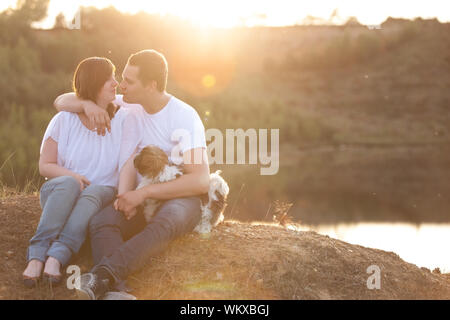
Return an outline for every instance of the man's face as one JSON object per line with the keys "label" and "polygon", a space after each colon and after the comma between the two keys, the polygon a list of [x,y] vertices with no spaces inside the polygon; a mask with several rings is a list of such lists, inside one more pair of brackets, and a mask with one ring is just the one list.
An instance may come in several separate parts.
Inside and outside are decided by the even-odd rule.
{"label": "man's face", "polygon": [[124,69],[122,75],[122,80],[120,84],[120,89],[123,94],[123,98],[124,102],[129,103],[133,103],[142,104],[144,98],[144,94],[145,88],[140,80],[138,79],[139,67],[127,64]]}

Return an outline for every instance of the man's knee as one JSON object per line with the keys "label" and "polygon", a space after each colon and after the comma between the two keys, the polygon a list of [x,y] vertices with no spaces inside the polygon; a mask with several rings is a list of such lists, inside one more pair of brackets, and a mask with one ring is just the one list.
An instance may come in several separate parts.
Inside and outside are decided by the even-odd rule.
{"label": "man's knee", "polygon": [[201,211],[200,200],[197,198],[182,198],[170,200],[165,202],[158,211],[153,220],[162,224],[179,232],[187,232],[193,229],[197,225],[200,220],[201,216]]}
{"label": "man's knee", "polygon": [[92,217],[89,223],[89,228],[90,234],[96,233],[97,231],[103,227],[108,226],[117,226],[120,224],[121,214],[115,210],[113,206],[109,205],[102,210],[100,211]]}

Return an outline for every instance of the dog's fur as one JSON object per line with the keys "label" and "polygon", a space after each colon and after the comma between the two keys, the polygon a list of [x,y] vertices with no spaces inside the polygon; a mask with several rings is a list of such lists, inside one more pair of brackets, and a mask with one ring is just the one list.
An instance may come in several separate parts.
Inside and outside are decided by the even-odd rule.
{"label": "dog's fur", "polygon": [[[158,147],[151,145],[144,148],[134,159],[134,165],[138,172],[144,177],[137,188],[138,189],[150,184],[165,182],[175,179],[183,174],[182,168],[170,163],[168,157],[165,152]],[[202,215],[200,223],[195,227],[194,231],[201,233],[209,233],[213,227],[222,222],[224,218],[223,213],[227,204],[226,202],[229,191],[228,183],[220,176],[221,171],[219,170],[214,173],[210,174],[210,181],[209,192],[200,196],[201,202],[201,207]],[[144,206],[144,215],[148,223],[162,202],[154,199],[146,199]]]}

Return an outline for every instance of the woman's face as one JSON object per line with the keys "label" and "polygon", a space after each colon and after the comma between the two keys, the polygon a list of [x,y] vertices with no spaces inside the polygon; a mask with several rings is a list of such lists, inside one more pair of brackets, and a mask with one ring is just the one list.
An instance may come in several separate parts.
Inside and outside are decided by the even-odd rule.
{"label": "woman's face", "polygon": [[110,78],[106,81],[104,85],[100,91],[98,98],[98,102],[102,101],[108,103],[112,102],[116,97],[116,87],[118,86],[118,82],[116,81],[115,76],[113,73]]}

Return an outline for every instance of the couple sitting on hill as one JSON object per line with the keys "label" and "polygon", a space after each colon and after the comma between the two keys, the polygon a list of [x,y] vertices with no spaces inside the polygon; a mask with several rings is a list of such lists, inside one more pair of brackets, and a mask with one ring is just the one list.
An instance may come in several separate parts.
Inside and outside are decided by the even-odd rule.
{"label": "couple sitting on hill", "polygon": [[[166,60],[162,54],[153,50],[144,50],[130,56],[124,69],[120,86],[123,96],[116,94],[115,67],[109,59],[96,57],[84,59],[76,69],[73,80],[74,93],[63,94],[55,100],[55,106],[60,112],[53,117],[45,132],[41,147],[39,165],[40,174],[48,179],[39,191],[42,214],[35,234],[32,238],[27,252],[27,266],[23,274],[24,284],[32,288],[41,277],[54,284],[60,283],[62,276],[61,268],[67,265],[73,254],[78,252],[88,233],[90,237],[94,266],[91,272],[81,275],[81,285],[77,290],[80,296],[90,299],[100,299],[107,291],[128,291],[125,282],[127,276],[144,266],[148,258],[164,250],[170,241],[194,229],[201,220],[201,203],[199,195],[207,193],[209,188],[209,174],[204,127],[198,114],[192,107],[166,92],[168,70]],[[183,175],[169,182],[154,184],[135,190],[139,177],[133,163],[135,156],[147,145],[155,145],[183,164]],[[136,208],[149,198],[162,200],[161,204],[150,221],[146,221],[142,212]],[[189,134],[174,137],[173,132],[180,129]],[[176,147],[180,150],[174,155],[172,150]]]}

